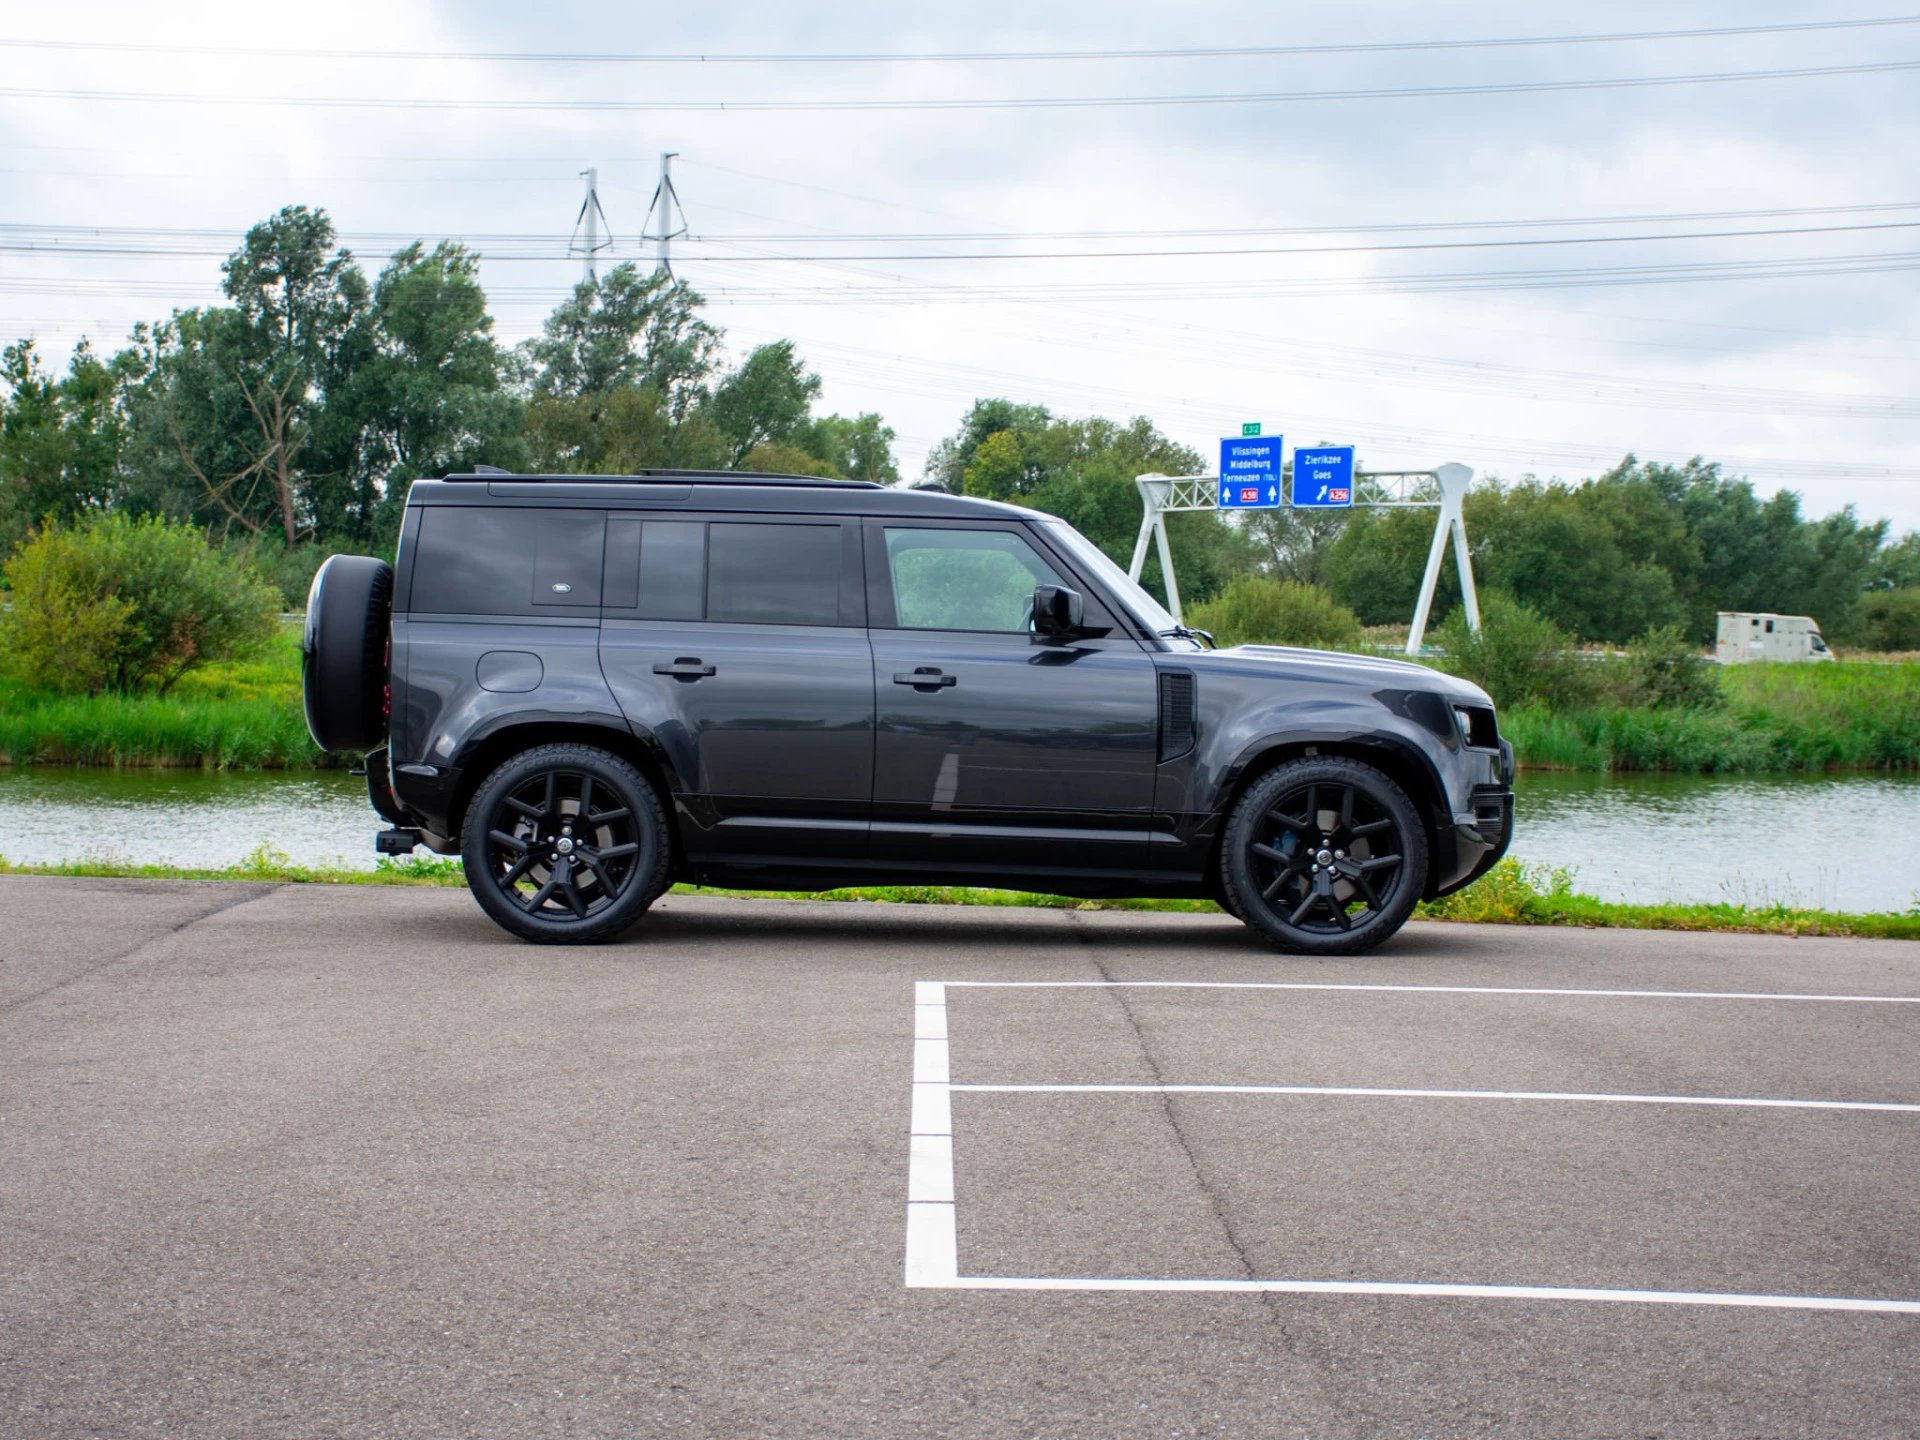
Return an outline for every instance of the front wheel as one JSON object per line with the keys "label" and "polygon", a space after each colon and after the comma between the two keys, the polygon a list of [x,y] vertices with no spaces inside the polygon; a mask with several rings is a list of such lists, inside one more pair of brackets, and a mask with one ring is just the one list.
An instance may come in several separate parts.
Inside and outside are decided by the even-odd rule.
{"label": "front wheel", "polygon": [[1313,757],[1286,762],[1259,778],[1234,806],[1223,841],[1220,879],[1236,915],[1282,949],[1304,954],[1351,955],[1367,951],[1396,933],[1410,915],[1424,885],[1427,868],[1427,837],[1411,802],[1397,784],[1372,766],[1342,757]]}
{"label": "front wheel", "polygon": [[667,886],[669,834],[662,806],[652,786],[632,765],[605,750],[581,744],[552,744],[531,749],[504,762],[481,785],[468,809],[461,850],[468,888],[488,915],[510,933],[534,943],[589,943],[610,938],[631,926]]}

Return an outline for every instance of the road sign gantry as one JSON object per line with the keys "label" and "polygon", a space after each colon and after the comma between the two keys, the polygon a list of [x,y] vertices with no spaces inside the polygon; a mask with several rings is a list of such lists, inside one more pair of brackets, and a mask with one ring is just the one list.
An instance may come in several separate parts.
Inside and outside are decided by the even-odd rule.
{"label": "road sign gantry", "polygon": [[[1439,512],[1405,653],[1416,656],[1422,647],[1448,539],[1452,539],[1465,613],[1472,632],[1480,631],[1480,613],[1464,523],[1463,503],[1474,471],[1463,463],[1447,462],[1431,469],[1352,473],[1350,505],[1369,508],[1431,508]],[[1164,520],[1166,513],[1222,510],[1220,499],[1223,476],[1170,476],[1153,472],[1135,477],[1144,513],[1129,569],[1130,578],[1139,580],[1150,538],[1155,542],[1171,614],[1180,621],[1182,610]],[[1312,454],[1345,447],[1318,447]]]}

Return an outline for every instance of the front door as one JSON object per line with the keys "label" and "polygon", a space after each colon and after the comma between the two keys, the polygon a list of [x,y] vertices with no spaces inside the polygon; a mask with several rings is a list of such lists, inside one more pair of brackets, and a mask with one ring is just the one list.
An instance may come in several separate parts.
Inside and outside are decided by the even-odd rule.
{"label": "front door", "polygon": [[602,668],[630,724],[654,737],[670,759],[683,839],[690,857],[750,866],[772,857],[847,861],[865,856],[873,761],[873,663],[865,624],[858,522],[797,517],[645,519],[615,515],[609,522],[601,643]]}
{"label": "front door", "polygon": [[[1018,522],[892,522],[868,521],[867,562],[876,701],[873,860],[908,867],[927,862],[984,872],[1030,866],[1090,874],[1131,871],[1146,866],[1156,758],[1157,680],[1151,657],[1033,532]],[[1038,584],[1062,585],[1084,593],[1087,624],[1108,634],[1045,644],[1031,633],[1031,595]]]}

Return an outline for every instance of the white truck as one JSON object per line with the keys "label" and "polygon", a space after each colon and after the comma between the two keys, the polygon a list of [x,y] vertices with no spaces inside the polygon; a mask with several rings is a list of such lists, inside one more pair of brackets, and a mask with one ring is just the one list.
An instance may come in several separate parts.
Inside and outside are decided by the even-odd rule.
{"label": "white truck", "polygon": [[1721,663],[1735,663],[1751,661],[1802,662],[1832,662],[1835,657],[1823,639],[1816,621],[1810,617],[1759,612],[1719,612],[1715,659]]}

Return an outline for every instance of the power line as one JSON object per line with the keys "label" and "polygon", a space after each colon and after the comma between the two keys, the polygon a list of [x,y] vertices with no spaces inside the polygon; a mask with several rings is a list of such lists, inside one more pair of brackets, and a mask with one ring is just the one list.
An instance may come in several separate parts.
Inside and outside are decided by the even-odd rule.
{"label": "power line", "polygon": [[407,62],[440,61],[586,64],[754,64],[983,63],[1310,56],[1668,41],[1894,27],[1920,23],[1920,16],[1898,16],[1651,31],[1254,46],[1010,51],[753,53],[749,52],[637,52],[633,53],[367,49],[250,46],[211,46],[177,43],[17,38],[0,38],[0,47],[101,52]]}
{"label": "power line", "polygon": [[[687,235],[689,243],[728,245],[765,242],[887,243],[981,241],[1097,240],[1379,234],[1578,227],[1869,214],[1920,209],[1920,201],[1700,212],[1298,226],[1225,227],[1157,230],[1056,232],[724,233]],[[897,259],[1068,258],[1140,255],[1335,253],[1350,249],[1465,248],[1539,244],[1613,243],[1631,240],[1683,239],[1825,233],[1884,228],[1911,228],[1918,221],[1864,224],[1453,243],[1442,246],[1354,246],[1283,249],[1228,248],[1199,251],[1088,251],[1039,256],[1010,252],[957,255],[943,254],[764,257],[815,261]],[[135,226],[0,222],[0,238],[53,244],[144,238],[160,243],[212,242],[230,244],[236,231],[230,226]],[[552,231],[488,232],[452,230],[431,238],[452,240],[470,246],[542,244],[555,240]],[[402,245],[428,238],[416,231],[351,231],[338,234],[341,244]]]}
{"label": "power line", "polygon": [[[1280,247],[1246,247],[1122,250],[1002,251],[827,254],[746,254],[720,256],[733,265],[768,263],[1014,261],[1312,255],[1502,249],[1839,234],[1920,229],[1920,221],[1888,221],[1857,224],[1484,240],[1428,241]],[[231,254],[232,244],[208,250],[197,232],[0,224],[0,252],[40,256],[63,255],[118,256],[155,255],[210,258]],[[486,253],[483,258],[499,261],[541,261],[570,256],[571,247],[562,250]],[[490,239],[506,243],[554,240],[538,235],[484,237],[469,235],[445,237],[476,246]],[[423,238],[391,236],[373,238],[374,243],[412,243]],[[612,258],[620,258],[608,240],[599,245]],[[134,243],[143,234],[153,237],[150,244]]]}
{"label": "power line", "polygon": [[575,113],[867,112],[1176,107],[1450,97],[1645,88],[1891,73],[1920,69],[1920,59],[1861,64],[1668,75],[1341,90],[1049,97],[831,99],[790,100],[627,100],[525,99],[468,97],[235,95],[0,87],[0,98],[337,109]]}
{"label": "power line", "polygon": [[1695,212],[1648,213],[1600,216],[1366,223],[1345,225],[1201,227],[1126,230],[894,232],[715,232],[689,237],[713,243],[773,242],[784,243],[896,243],[919,242],[1106,240],[1377,233],[1577,227],[1632,223],[1678,223],[1868,213],[1920,209],[1920,201],[1871,204]]}

